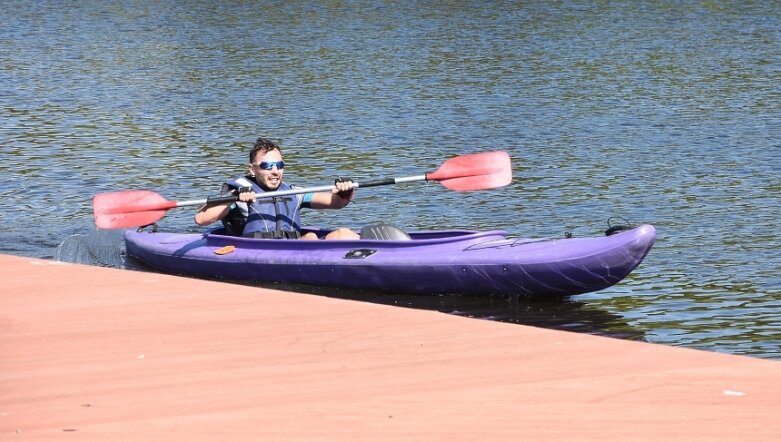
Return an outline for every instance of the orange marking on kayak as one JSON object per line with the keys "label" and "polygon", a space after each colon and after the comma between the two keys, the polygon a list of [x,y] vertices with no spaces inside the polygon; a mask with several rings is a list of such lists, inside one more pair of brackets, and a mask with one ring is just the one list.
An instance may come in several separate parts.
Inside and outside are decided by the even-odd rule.
{"label": "orange marking on kayak", "polygon": [[231,253],[235,251],[236,247],[232,245],[228,245],[218,249],[214,250],[214,253],[218,255],[223,255]]}

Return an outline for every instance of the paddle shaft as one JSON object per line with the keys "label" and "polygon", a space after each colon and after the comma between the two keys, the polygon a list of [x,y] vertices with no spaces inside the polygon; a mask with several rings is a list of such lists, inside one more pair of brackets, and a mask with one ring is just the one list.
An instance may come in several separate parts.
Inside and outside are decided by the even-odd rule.
{"label": "paddle shaft", "polygon": [[[305,188],[296,188],[288,190],[266,192],[257,196],[259,200],[283,196],[306,193],[329,191],[334,189],[334,185],[324,185]],[[354,188],[364,188],[418,181],[422,181],[427,180],[426,175],[395,178],[391,178],[360,183],[354,182]],[[210,197],[206,199],[180,201],[176,202],[176,207],[190,206],[207,204],[210,205],[238,201],[238,195]]]}

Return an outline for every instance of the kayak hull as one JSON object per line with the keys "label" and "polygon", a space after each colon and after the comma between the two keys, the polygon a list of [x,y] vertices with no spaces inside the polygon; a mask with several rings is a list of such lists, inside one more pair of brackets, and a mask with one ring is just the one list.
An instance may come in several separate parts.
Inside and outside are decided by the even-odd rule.
{"label": "kayak hull", "polygon": [[652,225],[643,225],[609,236],[582,238],[542,239],[508,239],[504,231],[473,232],[467,231],[436,231],[411,233],[412,240],[368,240],[330,241],[278,240],[239,238],[212,233],[189,234],[126,231],[125,238],[127,254],[155,269],[175,274],[244,281],[297,283],[325,287],[390,291],[407,294],[491,294],[527,297],[563,297],[600,290],[618,283],[640,264],[654,243],[656,234]]}

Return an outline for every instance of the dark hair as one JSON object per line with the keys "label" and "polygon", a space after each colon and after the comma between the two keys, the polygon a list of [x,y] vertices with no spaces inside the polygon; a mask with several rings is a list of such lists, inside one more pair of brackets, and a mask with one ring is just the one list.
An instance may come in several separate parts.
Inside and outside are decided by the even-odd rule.
{"label": "dark hair", "polygon": [[274,142],[268,139],[264,138],[258,138],[255,142],[254,146],[249,155],[249,159],[251,164],[253,162],[257,153],[261,152],[264,154],[270,151],[276,150],[281,152],[280,146]]}

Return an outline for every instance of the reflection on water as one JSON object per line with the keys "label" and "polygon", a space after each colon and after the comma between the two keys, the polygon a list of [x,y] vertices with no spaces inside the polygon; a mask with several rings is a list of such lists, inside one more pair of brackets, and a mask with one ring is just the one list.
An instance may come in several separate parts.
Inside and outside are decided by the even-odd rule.
{"label": "reflection on water", "polygon": [[511,297],[489,296],[484,297],[455,295],[421,296],[395,294],[345,293],[337,291],[308,290],[304,286],[293,287],[297,291],[310,292],[332,297],[365,301],[381,304],[437,311],[460,316],[569,331],[636,340],[644,340],[643,332],[630,326],[620,315],[613,314],[586,303],[568,299],[541,301],[526,301]]}

